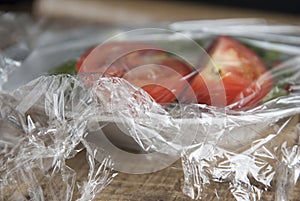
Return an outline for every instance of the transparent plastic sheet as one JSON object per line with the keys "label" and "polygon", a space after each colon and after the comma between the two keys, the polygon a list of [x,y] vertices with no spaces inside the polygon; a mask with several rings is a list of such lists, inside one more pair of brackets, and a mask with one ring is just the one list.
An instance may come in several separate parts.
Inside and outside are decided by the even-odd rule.
{"label": "transparent plastic sheet", "polygon": [[[62,180],[64,184],[59,195],[53,192],[50,196],[62,196],[66,201],[73,193],[75,172],[62,162],[76,155],[78,143],[82,143],[87,149],[91,168],[88,181],[81,185],[82,200],[89,200],[111,180],[104,166],[110,167],[109,157],[102,153],[102,149],[114,154],[110,156],[117,170],[135,173],[147,173],[169,166],[181,156],[185,179],[183,192],[194,199],[207,199],[214,198],[224,199],[216,184],[227,185],[235,200],[259,200],[264,192],[274,188],[276,193],[270,200],[288,200],[293,198],[291,192],[298,179],[299,173],[299,143],[298,116],[300,111],[299,86],[299,57],[292,58],[298,54],[299,48],[296,43],[285,44],[279,32],[275,39],[280,38],[281,42],[265,43],[269,38],[263,35],[243,38],[243,34],[237,34],[238,38],[256,47],[263,47],[264,51],[274,48],[282,53],[280,59],[282,63],[271,72],[275,77],[273,86],[289,84],[291,88],[291,93],[269,101],[246,111],[234,111],[229,107],[224,109],[202,104],[176,104],[165,107],[158,104],[144,91],[121,78],[111,77],[104,77],[100,74],[87,75],[82,74],[78,77],[58,76],[42,77],[22,87],[10,95],[4,95],[6,101],[8,97],[12,100],[2,105],[4,120],[11,119],[9,115],[13,115],[12,126],[17,129],[12,136],[4,136],[4,159],[0,163],[5,164],[1,170],[1,183],[3,191],[15,190],[7,181],[9,176],[15,182],[23,183],[31,196],[42,196],[41,190],[46,186],[40,184],[41,174],[55,181],[53,185]],[[125,135],[133,139],[131,148],[146,154],[136,158],[130,155],[115,149],[105,140],[104,135],[113,139],[118,146],[126,145]],[[189,35],[201,40],[211,41],[211,35],[218,34],[205,30],[195,30]],[[30,172],[33,168],[37,173],[28,172],[23,163],[15,172],[13,166],[26,159],[32,162]],[[46,139],[30,135],[31,132],[45,133]],[[39,157],[25,155],[28,150],[41,153]],[[64,131],[53,138],[52,131],[62,127]],[[46,118],[34,119],[41,114],[35,112],[45,110]],[[52,149],[43,143],[48,140],[47,136],[51,136],[49,144],[56,145]],[[256,25],[265,21],[254,19],[247,22]],[[85,79],[94,81],[87,91]],[[29,120],[26,115],[31,107],[35,108]],[[25,134],[25,143],[19,143],[19,135]],[[24,192],[21,188],[14,196],[21,196]],[[68,87],[57,88],[56,81]],[[49,176],[45,169],[55,172]],[[94,157],[100,162],[94,166]],[[289,34],[296,35],[295,28]],[[53,105],[65,106],[64,108],[51,106]],[[260,25],[266,28],[273,25]],[[87,102],[88,107],[80,105]],[[10,130],[11,126],[2,128]],[[116,128],[122,131],[116,133]]]}
{"label": "transparent plastic sheet", "polygon": [[[181,133],[185,133],[186,138],[194,136],[192,145],[188,146],[181,152],[181,151],[182,145],[174,143],[170,138],[161,131],[156,123],[150,121],[152,114],[148,112],[148,118],[145,118],[144,113],[133,118],[134,122],[129,123],[124,120],[120,123],[130,126],[130,134],[138,142],[146,142],[151,139],[151,148],[159,152],[164,152],[170,155],[177,154],[170,151],[174,149],[181,154],[182,162],[185,178],[184,189],[184,193],[195,199],[201,199],[205,200],[215,196],[220,199],[224,199],[222,192],[218,192],[217,184],[222,185],[228,185],[228,189],[237,200],[260,200],[264,192],[275,188],[276,193],[269,200],[289,200],[296,199],[291,192],[299,177],[299,123],[300,101],[298,95],[293,94],[292,96],[278,98],[250,111],[244,112],[235,112],[229,111],[225,114],[222,112],[218,112],[213,108],[189,105],[181,108],[181,111],[186,112],[190,115],[194,114],[191,119],[186,119],[185,125],[190,127],[184,131],[184,126],[175,123],[178,123],[170,113],[166,113],[169,119],[158,118],[165,123],[162,130],[170,131],[172,127],[172,134],[176,136],[176,132]],[[143,136],[145,133],[144,126],[147,121],[147,128],[159,135],[159,139],[155,139]],[[112,98],[119,101],[124,93],[119,96],[115,95]],[[127,120],[129,115],[127,111],[123,111]],[[299,69],[298,63],[299,59],[294,60]],[[113,118],[119,117],[115,112]],[[155,165],[159,166],[161,165],[158,161]],[[124,159],[132,162],[128,157]],[[289,61],[288,64],[296,64]],[[122,111],[118,114],[122,116]],[[205,116],[206,121],[202,120]],[[136,105],[135,109],[140,106]],[[138,162],[133,165],[137,166]],[[131,166],[132,171],[135,169]],[[140,118],[144,119],[140,122]]]}
{"label": "transparent plastic sheet", "polygon": [[[275,85],[287,83],[292,83],[291,87],[295,89],[288,95],[274,99],[247,111],[234,111],[229,109],[225,112],[214,107],[193,104],[170,107],[170,110],[165,110],[150,99],[143,91],[134,99],[123,100],[124,96],[130,97],[140,89],[119,78],[100,78],[92,88],[93,93],[100,102],[110,104],[101,104],[104,108],[100,110],[105,112],[105,116],[97,117],[97,121],[106,119],[106,122],[117,122],[121,126],[130,128],[124,132],[134,138],[137,143],[146,151],[152,150],[169,155],[181,154],[185,180],[184,193],[195,199],[207,199],[215,196],[222,200],[223,198],[222,192],[218,192],[216,184],[228,185],[228,189],[237,200],[260,200],[264,192],[274,188],[276,193],[270,200],[289,200],[293,198],[291,192],[298,179],[299,173],[299,122],[300,102],[298,89],[299,73],[299,56],[283,63],[272,70],[272,74],[282,79],[275,81]],[[191,145],[182,144],[185,140],[176,141],[176,136],[184,134],[185,138],[193,139]],[[139,161],[134,161],[135,163],[130,167],[130,171],[139,172],[134,167],[142,168],[145,172],[145,167],[139,166]],[[161,156],[155,162],[155,167],[162,166],[159,162],[165,158]],[[133,159],[125,157],[121,165],[126,166],[126,160],[132,163]],[[283,79],[282,76],[286,74],[290,75]]]}
{"label": "transparent plastic sheet", "polygon": [[176,22],[169,25],[170,29],[184,32],[193,37],[207,35],[227,35],[244,37],[264,41],[269,41],[279,43],[295,45],[299,45],[299,39],[300,31],[299,24],[282,24],[278,23],[270,22],[264,19],[250,18],[244,19],[230,19],[210,20],[190,21]]}
{"label": "transparent plastic sheet", "polygon": [[[297,199],[292,192],[294,187],[298,180],[299,172],[299,122],[298,118],[300,110],[299,88],[300,68],[297,43],[287,46],[276,42],[274,47],[281,49],[279,57],[280,64],[273,64],[279,60],[267,60],[270,70],[259,78],[251,95],[243,97],[241,101],[230,105],[223,110],[217,107],[198,104],[179,104],[174,106],[166,107],[157,114],[150,99],[129,98],[139,90],[131,86],[125,87],[128,83],[119,78],[99,78],[97,85],[92,87],[99,99],[104,100],[109,97],[108,111],[108,122],[116,122],[126,128],[125,133],[132,137],[139,146],[145,151],[155,151],[172,156],[181,155],[185,179],[183,192],[192,198],[204,200],[214,198],[224,200],[224,192],[219,191],[220,185],[226,185],[229,191],[236,200],[260,200],[266,191],[274,190],[275,194],[271,196],[270,200],[288,200]],[[235,109],[244,104],[261,90],[259,83],[267,79],[270,73],[273,77],[273,94],[285,85],[289,87],[287,94],[262,102],[257,106],[248,108],[245,110]],[[265,51],[274,51],[272,41],[266,46],[244,38],[249,43],[254,46],[263,47]],[[145,167],[138,166],[140,161],[136,160],[134,165],[130,166],[130,172],[136,167],[145,171]],[[165,158],[161,156],[151,162],[155,161],[155,167],[163,165],[157,161],[161,161]],[[97,89],[100,85],[101,90],[106,91],[109,95],[102,96]],[[133,162],[128,156],[121,163],[126,166],[126,160]],[[184,139],[192,140],[191,144],[184,144]],[[96,50],[89,55],[102,55]],[[200,39],[207,39],[211,36],[201,36]],[[135,169],[135,173],[142,173]],[[294,51],[283,51],[285,49]],[[104,83],[105,79],[110,81]],[[88,79],[97,80],[93,78]]]}
{"label": "transparent plastic sheet", "polygon": [[7,82],[8,76],[11,73],[15,70],[20,66],[22,61],[28,56],[31,50],[28,38],[28,30],[34,27],[33,22],[29,16],[25,14],[16,15],[12,13],[4,13],[0,12],[0,25],[1,23],[0,32],[0,89],[2,89],[2,85]]}
{"label": "transparent plastic sheet", "polygon": [[33,40],[31,37],[34,32],[36,32],[37,27],[32,19],[26,14],[18,13],[20,14],[8,13],[4,13],[0,12],[0,22],[1,26],[0,31],[0,50],[3,55],[12,59],[17,60],[23,60],[30,52],[32,48],[31,44]]}
{"label": "transparent plastic sheet", "polygon": [[[229,110],[224,114],[216,115],[224,120],[224,124],[211,133],[222,132],[216,143],[209,143],[199,141],[182,152],[182,164],[185,178],[183,192],[192,198],[204,200],[213,198],[223,200],[224,196],[228,196],[227,192],[221,191],[220,186],[225,185],[236,200],[260,200],[264,192],[271,191],[276,192],[267,199],[270,200],[295,200],[299,199],[294,194],[294,188],[298,181],[300,168],[299,135],[299,98],[300,62],[299,51],[300,33],[299,26],[293,25],[272,25],[263,20],[252,19],[240,20],[216,20],[215,24],[210,21],[200,21],[180,22],[170,25],[171,28],[185,32],[192,37],[204,38],[210,35],[216,35],[223,34],[235,36],[247,43],[263,49],[267,52],[276,51],[281,53],[279,57],[281,61],[279,65],[266,61],[271,68],[271,73],[274,78],[274,91],[278,90],[277,86],[289,86],[289,95],[285,95],[266,102],[252,109],[240,112]],[[219,23],[219,26],[214,26]]]}
{"label": "transparent plastic sheet", "polygon": [[[1,25],[0,32],[0,50],[7,56],[13,59],[19,60],[23,60],[32,50],[37,49],[48,48],[52,46],[58,46],[59,44],[70,45],[69,43],[75,43],[80,41],[81,44],[93,44],[96,40],[103,39],[103,36],[114,33],[114,34],[119,32],[120,28],[102,25],[101,27],[96,24],[74,20],[61,19],[59,21],[46,18],[34,18],[26,13],[20,13],[0,12],[0,21]],[[100,31],[102,35],[98,35]],[[85,34],[86,38],[82,38]]]}
{"label": "transparent plastic sheet", "polygon": [[[185,176],[184,193],[195,199],[206,199],[214,197],[222,200],[224,195],[228,196],[227,192],[218,191],[221,185],[225,185],[236,200],[260,200],[264,192],[269,191],[275,192],[269,200],[293,200],[298,198],[293,195],[293,188],[298,180],[299,174],[299,122],[298,115],[284,118],[276,121],[275,117],[269,114],[261,119],[259,113],[246,115],[249,119],[254,118],[257,120],[243,124],[244,122],[237,117],[228,115],[226,118],[231,124],[224,126],[222,135],[216,144],[199,142],[195,145],[187,149],[182,155],[182,164]],[[298,114],[300,111],[294,111],[289,114]],[[256,121],[260,119],[260,122]]]}
{"label": "transparent plastic sheet", "polygon": [[[39,72],[38,76],[45,75],[50,65],[54,66],[60,64],[55,61],[64,62],[70,59],[74,59],[84,52],[86,48],[90,47],[96,43],[99,43],[112,35],[120,32],[121,28],[109,26],[99,26],[92,23],[82,22],[75,20],[53,20],[45,18],[34,18],[25,13],[20,13],[0,12],[0,78],[0,85],[2,90],[9,91],[13,90],[22,85],[38,77],[33,75],[35,73],[27,73],[30,71]],[[52,61],[44,62],[44,55],[48,56],[49,52],[55,53],[59,50],[61,54],[57,53],[56,58],[47,57]],[[19,80],[19,84],[16,86],[16,80]],[[37,65],[30,68],[32,66],[32,62]],[[15,67],[23,65],[21,69]],[[27,63],[29,67],[24,67]],[[58,57],[62,54],[61,58]]]}
{"label": "transparent plastic sheet", "polygon": [[2,85],[7,82],[9,74],[10,74],[19,67],[20,67],[21,63],[21,62],[14,60],[8,57],[4,57],[3,55],[0,55],[0,90],[2,90]]}
{"label": "transparent plastic sheet", "polygon": [[[94,106],[90,99],[89,95],[79,81],[69,76],[52,76],[48,77],[41,77],[16,90],[12,95],[1,93],[1,132],[0,145],[1,149],[0,172],[0,184],[1,200],[90,200],[108,184],[115,175],[112,170],[113,164],[110,158],[104,150],[98,149],[94,153],[85,141],[87,119]],[[66,163],[84,149],[87,150],[86,162],[89,166],[89,170],[85,180],[80,182],[76,180],[76,171]],[[95,161],[95,154],[101,155],[103,160]]]}

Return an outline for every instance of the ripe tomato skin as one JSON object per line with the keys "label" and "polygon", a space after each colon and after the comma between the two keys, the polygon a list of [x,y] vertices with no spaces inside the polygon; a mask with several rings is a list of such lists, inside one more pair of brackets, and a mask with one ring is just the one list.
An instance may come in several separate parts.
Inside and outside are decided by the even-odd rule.
{"label": "ripe tomato skin", "polygon": [[212,103],[212,99],[217,100],[221,98],[221,89],[214,90],[218,85],[223,84],[226,97],[226,101],[225,105],[232,109],[236,109],[255,106],[271,89],[273,81],[271,76],[267,71],[261,59],[251,50],[232,38],[227,36],[219,36],[213,43],[208,50],[208,52],[214,63],[214,65],[208,64],[199,74],[195,76],[191,82],[191,86],[197,97],[198,102],[210,105],[218,106],[222,103]]}
{"label": "ripe tomato skin", "polygon": [[[169,103],[177,98],[174,93],[173,93],[168,89],[162,86],[151,84],[147,85],[142,87],[144,91],[145,91],[153,97],[155,97],[155,101],[160,104]],[[181,90],[183,89],[182,87]]]}
{"label": "ripe tomato skin", "polygon": [[87,51],[82,55],[80,57],[76,64],[76,70],[78,73],[84,61],[91,52],[93,49],[91,49]]}
{"label": "ripe tomato skin", "polygon": [[175,100],[188,83],[188,81],[182,78],[193,71],[192,69],[188,64],[176,57],[171,56],[161,49],[152,45],[139,42],[113,42],[102,45],[100,48],[87,53],[82,56],[79,61],[77,67],[78,72],[83,74],[90,73],[100,73],[106,76],[115,76],[123,78],[133,84],[142,88],[149,93],[156,102],[169,104]]}

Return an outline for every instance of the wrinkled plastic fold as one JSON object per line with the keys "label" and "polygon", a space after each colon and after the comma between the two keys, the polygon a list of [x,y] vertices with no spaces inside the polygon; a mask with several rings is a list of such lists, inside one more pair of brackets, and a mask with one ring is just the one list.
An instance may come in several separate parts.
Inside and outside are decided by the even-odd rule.
{"label": "wrinkled plastic fold", "polygon": [[299,174],[299,108],[291,108],[283,103],[280,107],[285,112],[278,112],[278,116],[272,116],[273,112],[269,113],[266,109],[267,114],[257,113],[244,114],[248,119],[240,120],[238,116],[227,115],[220,139],[215,143],[200,142],[186,149],[182,155],[182,164],[185,176],[184,189],[184,193],[195,199],[207,199],[213,195],[221,198],[227,194],[223,192],[219,192],[217,186],[226,185],[236,200],[260,200],[262,196],[263,192],[272,190],[276,192],[270,200],[291,200],[296,198],[293,195],[293,188],[298,180]]}
{"label": "wrinkled plastic fold", "polygon": [[[40,71],[35,78],[11,92],[2,90],[0,94],[0,200],[91,200],[109,184],[116,175],[115,170],[127,173],[140,174],[154,172],[170,166],[177,160],[181,160],[184,176],[183,193],[193,199],[205,200],[216,199],[222,200],[229,196],[239,201],[261,200],[264,194],[270,191],[275,192],[269,199],[279,201],[296,199],[293,195],[293,191],[299,179],[300,169],[300,149],[299,145],[300,133],[300,47],[299,26],[268,25],[264,19],[231,19],[229,20],[179,22],[169,25],[170,29],[177,31],[175,34],[157,35],[154,30],[150,35],[164,41],[173,42],[179,37],[177,32],[183,33],[200,43],[207,43],[220,34],[230,35],[250,46],[264,52],[276,51],[276,59],[266,61],[268,72],[262,75],[249,89],[251,94],[234,103],[222,107],[197,103],[175,102],[168,104],[159,104],[143,89],[122,78],[110,76],[105,76],[101,73],[88,73],[84,72],[74,75],[42,75]],[[0,86],[8,82],[13,83],[18,79],[11,79],[10,75],[24,66],[25,71],[18,71],[20,79],[27,69],[32,69],[38,60],[39,65],[51,57],[48,67],[57,61],[52,56],[56,53],[71,52],[75,46],[64,46],[58,42],[59,48],[48,44],[40,45],[25,61],[14,57],[8,52],[0,53]],[[256,104],[243,110],[244,105],[251,102],[261,89],[260,83],[272,76],[272,91]],[[87,168],[86,175],[82,181],[80,169],[70,161],[78,159],[78,155],[86,154],[85,161],[74,161],[83,164],[80,168]],[[204,65],[213,63],[207,53],[200,48],[201,56],[206,61],[193,70],[192,74],[198,73]],[[216,104],[219,99],[217,95],[224,94],[222,86],[212,85],[210,95],[215,97]],[[76,35],[76,47],[80,47],[81,42]],[[246,30],[259,30],[255,34]],[[188,63],[198,62],[197,58]]]}
{"label": "wrinkled plastic fold", "polygon": [[[77,195],[77,200],[92,200],[96,194],[102,190],[111,180],[113,176],[112,170],[113,164],[110,158],[104,150],[99,149],[97,150],[103,157],[103,161],[95,161],[95,152],[91,151],[84,138],[87,132],[86,127],[88,117],[94,106],[91,101],[89,95],[79,81],[69,76],[51,76],[49,77],[41,77],[20,88],[10,95],[2,92],[0,96],[1,110],[1,122],[0,127],[1,131],[0,142],[1,151],[0,170],[0,184],[1,200],[75,200]],[[85,180],[80,182],[76,180],[76,171],[72,167],[67,164],[68,160],[74,157],[85,148],[87,150],[86,163],[89,170]]]}
{"label": "wrinkled plastic fold", "polygon": [[[300,103],[299,92],[300,68],[299,45],[300,40],[299,33],[299,26],[281,25],[273,25],[263,21],[259,22],[255,19],[237,20],[217,20],[220,26],[211,25],[208,21],[200,21],[180,22],[170,25],[174,29],[183,31],[194,37],[202,33],[211,34],[227,34],[239,37],[242,40],[256,47],[263,48],[265,52],[277,50],[282,55],[280,64],[271,65],[270,72],[274,79],[274,91],[277,91],[284,86],[288,88],[289,93],[265,102],[249,110],[234,112],[229,110],[222,114],[216,115],[223,120],[223,125],[211,131],[210,135],[214,133],[221,133],[219,138],[211,143],[200,141],[182,151],[182,164],[185,177],[183,192],[192,198],[204,200],[214,197],[221,200],[225,197],[231,196],[237,200],[261,200],[263,195],[269,191],[275,193],[269,194],[268,200],[298,200],[294,188],[298,181],[300,168],[299,135],[299,109]],[[224,185],[229,189],[225,192],[219,189]],[[210,126],[215,127],[215,119]],[[252,29],[257,33],[250,33]]]}

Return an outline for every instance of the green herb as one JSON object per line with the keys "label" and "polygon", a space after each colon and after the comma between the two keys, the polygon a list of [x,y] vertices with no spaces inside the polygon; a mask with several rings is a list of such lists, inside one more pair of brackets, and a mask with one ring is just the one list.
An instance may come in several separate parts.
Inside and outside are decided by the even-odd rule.
{"label": "green herb", "polygon": [[268,50],[255,46],[248,44],[244,44],[251,49],[263,60],[266,65],[267,68],[270,69],[272,68],[282,60],[282,53],[278,52],[280,51],[272,50]]}
{"label": "green herb", "polygon": [[70,60],[68,61],[67,61],[55,67],[48,72],[50,75],[65,74],[71,74],[73,75],[77,73],[76,70],[76,62],[78,61],[74,60]]}
{"label": "green herb", "polygon": [[277,86],[276,86],[263,98],[262,102],[266,102],[268,101],[279,97],[288,95],[290,93],[285,89],[281,88]]}

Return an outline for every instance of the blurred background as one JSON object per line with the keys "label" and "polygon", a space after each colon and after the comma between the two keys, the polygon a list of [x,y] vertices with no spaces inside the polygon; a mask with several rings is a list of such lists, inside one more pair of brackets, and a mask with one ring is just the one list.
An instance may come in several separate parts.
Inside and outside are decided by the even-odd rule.
{"label": "blurred background", "polygon": [[164,1],[152,0],[66,0],[0,0],[0,11],[17,11],[28,12],[36,17],[44,17],[56,19],[69,18],[77,20],[97,22],[105,24],[126,25],[145,25],[160,22],[180,20],[206,19],[229,18],[264,18],[272,21],[297,24],[300,24],[300,11],[299,0],[249,0],[203,0],[199,1],[187,0],[166,0]]}

